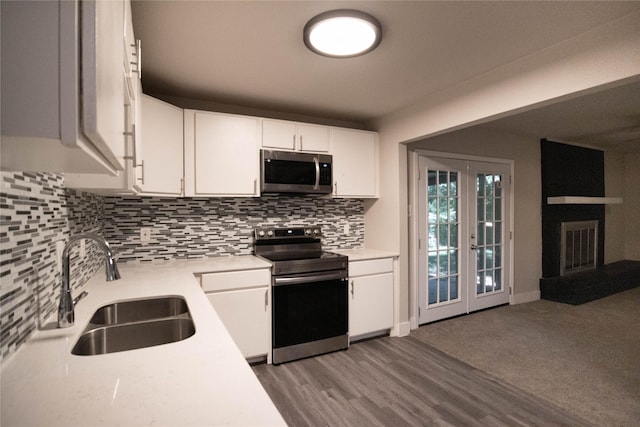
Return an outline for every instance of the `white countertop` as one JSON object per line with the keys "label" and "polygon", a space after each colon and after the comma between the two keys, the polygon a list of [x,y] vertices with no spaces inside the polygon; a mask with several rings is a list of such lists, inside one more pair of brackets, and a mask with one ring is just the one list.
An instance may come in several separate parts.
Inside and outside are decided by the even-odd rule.
{"label": "white countertop", "polygon": [[[252,256],[239,256],[141,265],[119,264],[122,279],[106,283],[102,269],[82,288],[90,293],[76,305],[74,326],[64,329],[55,328],[55,314],[13,355],[2,366],[1,426],[88,426],[92,425],[115,426],[165,425],[170,426],[207,425],[282,426],[286,424],[231,338],[202,291],[193,273],[212,272],[269,267],[269,263]],[[196,328],[196,334],[182,341],[141,349],[94,356],[71,355],[71,349],[96,309],[111,302],[159,295],[179,295],[185,297]]]}
{"label": "white countertop", "polygon": [[375,259],[386,258],[391,258],[400,256],[398,253],[374,249],[359,248],[357,249],[345,249],[341,250],[339,249],[330,251],[340,254],[348,256],[350,261],[358,261]]}

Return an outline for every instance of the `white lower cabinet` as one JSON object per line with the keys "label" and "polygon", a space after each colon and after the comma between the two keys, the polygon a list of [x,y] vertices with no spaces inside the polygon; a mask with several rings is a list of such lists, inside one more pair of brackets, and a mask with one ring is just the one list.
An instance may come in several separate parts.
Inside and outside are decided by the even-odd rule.
{"label": "white lower cabinet", "polygon": [[357,337],[391,329],[393,325],[393,311],[394,285],[393,258],[380,259],[349,262],[349,334],[352,341]]}
{"label": "white lower cabinet", "polygon": [[269,286],[271,278],[271,273],[269,269],[250,270],[202,274],[201,283],[203,290],[233,339],[246,359],[267,355],[269,348],[269,329],[270,321]]}

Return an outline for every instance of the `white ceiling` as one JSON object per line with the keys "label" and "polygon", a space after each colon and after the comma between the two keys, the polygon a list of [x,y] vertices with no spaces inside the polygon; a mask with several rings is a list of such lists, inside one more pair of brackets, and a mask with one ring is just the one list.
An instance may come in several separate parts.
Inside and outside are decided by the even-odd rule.
{"label": "white ceiling", "polygon": [[[424,100],[430,95],[639,9],[640,2],[580,1],[480,2],[380,1],[337,2],[327,1],[169,1],[133,0],[133,16],[136,38],[142,39],[143,89],[148,94],[188,98],[257,109],[365,124]],[[539,136],[586,143],[602,143],[613,132],[640,127],[640,83],[624,89],[615,89],[498,121],[495,128],[526,133],[537,132]],[[301,36],[305,23],[318,13],[339,8],[356,8],[374,15],[383,25],[383,41],[376,50],[365,56],[347,59],[334,59],[318,56],[306,49]],[[634,141],[640,145],[637,133]]]}

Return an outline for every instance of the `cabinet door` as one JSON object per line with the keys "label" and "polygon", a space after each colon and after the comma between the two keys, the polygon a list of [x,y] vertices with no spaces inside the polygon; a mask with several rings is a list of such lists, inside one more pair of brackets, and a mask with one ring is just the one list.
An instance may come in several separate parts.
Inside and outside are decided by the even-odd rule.
{"label": "cabinet door", "polygon": [[122,74],[123,41],[121,32],[123,13],[122,2],[36,1],[2,2],[1,21],[2,56],[1,65],[2,86],[1,107],[2,139],[0,159],[2,169],[24,171],[114,174],[123,168],[124,142],[124,112]]}
{"label": "cabinet door", "polygon": [[333,128],[331,134],[331,152],[333,156],[334,197],[358,197],[369,198],[378,197],[378,148],[377,135],[372,132],[345,129]]}
{"label": "cabinet door", "polygon": [[301,151],[316,152],[329,152],[329,127],[317,125],[297,124],[298,146]]}
{"label": "cabinet door", "polygon": [[247,358],[263,355],[268,353],[268,327],[269,323],[268,288],[251,289],[212,293],[206,295],[242,353]]}
{"label": "cabinet door", "polygon": [[349,333],[351,337],[382,330],[389,329],[393,326],[393,273],[385,273],[377,275],[357,277],[350,280]]}
{"label": "cabinet door", "polygon": [[68,172],[64,174],[65,184],[67,187],[85,191],[103,194],[136,194],[138,190],[136,186],[134,162],[136,150],[135,128],[136,100],[130,96],[129,92],[125,89],[124,93],[125,97],[124,104],[125,142],[126,156],[124,160],[125,168],[123,171],[119,171],[115,174],[79,173]]}
{"label": "cabinet door", "polygon": [[83,115],[82,119],[83,131],[109,161],[119,169],[124,169],[125,142],[124,137],[124,93],[123,80],[124,34],[113,29],[124,29],[124,1],[87,1],[82,3],[82,39],[82,107]]}
{"label": "cabinet door", "polygon": [[183,113],[182,109],[143,94],[141,101],[141,127],[140,131],[142,139],[140,146],[136,155],[140,171],[138,186],[142,192],[154,194],[182,195],[183,163]]}
{"label": "cabinet door", "polygon": [[295,123],[291,122],[272,120],[268,120],[264,119],[262,123],[262,147],[267,148],[291,150],[294,150],[296,145],[296,127]]}
{"label": "cabinet door", "polygon": [[140,45],[138,41],[136,41],[133,29],[132,18],[131,4],[130,0],[124,0],[124,27],[123,31],[124,43],[124,54],[123,63],[128,89],[133,96],[136,97],[139,91],[140,81],[141,58]]}
{"label": "cabinet door", "polygon": [[251,117],[201,112],[195,112],[193,127],[194,139],[192,157],[185,160],[193,162],[194,196],[258,196],[259,160],[259,119]]}

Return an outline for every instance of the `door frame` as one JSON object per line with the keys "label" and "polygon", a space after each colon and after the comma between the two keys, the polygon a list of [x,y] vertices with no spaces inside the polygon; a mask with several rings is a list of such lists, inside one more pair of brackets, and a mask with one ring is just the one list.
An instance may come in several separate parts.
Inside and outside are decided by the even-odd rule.
{"label": "door frame", "polygon": [[409,255],[408,259],[409,277],[409,321],[411,330],[419,328],[418,305],[418,292],[419,280],[418,276],[419,258],[418,244],[419,236],[419,193],[420,189],[418,183],[419,157],[424,156],[439,159],[447,159],[495,163],[509,166],[511,179],[511,195],[509,205],[509,249],[510,253],[509,262],[509,304],[514,305],[515,284],[514,279],[514,255],[515,241],[514,226],[515,192],[514,160],[509,159],[479,156],[420,149],[408,150],[408,170],[407,177],[409,203],[408,210],[408,234]]}

